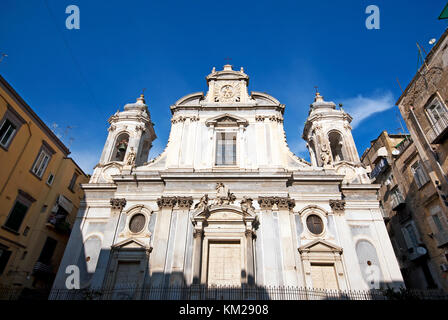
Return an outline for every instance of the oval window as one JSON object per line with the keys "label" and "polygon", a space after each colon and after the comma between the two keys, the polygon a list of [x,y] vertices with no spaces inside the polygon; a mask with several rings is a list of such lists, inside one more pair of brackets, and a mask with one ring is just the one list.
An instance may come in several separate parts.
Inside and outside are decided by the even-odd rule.
{"label": "oval window", "polygon": [[138,233],[142,231],[144,227],[146,218],[145,217],[143,214],[135,214],[131,219],[129,225],[129,227],[130,231],[134,233]]}
{"label": "oval window", "polygon": [[314,234],[317,235],[321,234],[323,231],[323,223],[322,219],[318,216],[314,214],[312,214],[308,216],[306,221],[307,225],[309,231]]}

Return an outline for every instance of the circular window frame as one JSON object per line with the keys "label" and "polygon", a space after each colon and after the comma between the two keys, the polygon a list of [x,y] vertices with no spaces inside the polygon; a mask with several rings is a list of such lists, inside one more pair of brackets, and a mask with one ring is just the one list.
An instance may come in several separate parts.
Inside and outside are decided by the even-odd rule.
{"label": "circular window frame", "polygon": [[[308,233],[309,233],[315,237],[319,237],[323,235],[324,234],[326,229],[325,226],[325,222],[323,218],[319,214],[315,212],[310,212],[312,213],[307,214],[304,220]],[[308,225],[308,219],[312,217],[312,216],[316,216],[319,220],[320,219],[322,231],[319,233],[315,233],[311,231]]]}
{"label": "circular window frame", "polygon": [[[127,227],[130,233],[134,235],[140,234],[144,231],[147,226],[148,217],[142,212],[141,211],[133,214],[129,217],[129,219]],[[144,222],[142,227],[139,231],[135,232],[131,229],[131,224],[133,220],[136,216],[143,216],[144,220]]]}
{"label": "circular window frame", "polygon": [[[125,213],[126,219],[122,230],[119,232],[118,237],[123,238],[130,238],[134,237],[143,238],[148,238],[152,236],[152,232],[149,231],[149,227],[151,223],[152,217],[154,212],[144,205],[139,204],[131,207]],[[130,230],[130,220],[137,214],[143,214],[145,218],[145,224],[143,229],[139,233],[135,233]]]}

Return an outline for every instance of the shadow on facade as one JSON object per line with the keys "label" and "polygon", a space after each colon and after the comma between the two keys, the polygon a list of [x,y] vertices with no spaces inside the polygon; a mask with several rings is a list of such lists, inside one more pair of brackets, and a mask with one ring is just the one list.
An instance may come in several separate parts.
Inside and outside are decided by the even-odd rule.
{"label": "shadow on facade", "polygon": [[[428,217],[425,212],[425,209],[428,205],[428,201],[437,202],[438,198],[428,177],[428,182],[419,187],[414,179],[410,185],[405,198],[394,195],[399,186],[389,187],[385,195],[385,201],[389,201],[392,203],[391,210],[396,213],[391,217],[387,223],[387,229],[392,241],[396,257],[400,262],[401,271],[404,282],[407,288],[426,290],[440,289],[435,271],[440,267],[432,261],[429,249],[435,245],[436,240],[433,234],[426,229],[428,226]],[[429,165],[425,162],[425,166]]]}

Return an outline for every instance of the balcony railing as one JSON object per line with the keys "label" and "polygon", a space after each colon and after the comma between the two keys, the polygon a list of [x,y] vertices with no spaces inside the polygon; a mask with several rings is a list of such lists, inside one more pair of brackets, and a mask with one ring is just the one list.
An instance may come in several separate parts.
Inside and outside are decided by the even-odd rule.
{"label": "balcony railing", "polygon": [[430,143],[437,143],[441,142],[448,132],[448,114],[446,113],[442,113],[439,118],[431,127],[427,132],[427,137]]}
{"label": "balcony railing", "polygon": [[412,138],[410,136],[406,136],[400,143],[395,146],[395,148],[400,152],[400,156],[404,151],[412,142]]}
{"label": "balcony railing", "polygon": [[381,158],[381,159],[378,163],[374,168],[370,174],[370,178],[372,179],[376,179],[381,173],[385,171],[385,170],[389,165],[389,164],[386,158]]}
{"label": "balcony railing", "polygon": [[53,273],[53,268],[52,266],[42,262],[37,261],[33,268],[33,272],[34,274],[38,273],[51,274]]}
{"label": "balcony railing", "polygon": [[405,201],[401,195],[402,194],[396,194],[391,197],[391,206],[394,211],[398,210],[405,206]]}

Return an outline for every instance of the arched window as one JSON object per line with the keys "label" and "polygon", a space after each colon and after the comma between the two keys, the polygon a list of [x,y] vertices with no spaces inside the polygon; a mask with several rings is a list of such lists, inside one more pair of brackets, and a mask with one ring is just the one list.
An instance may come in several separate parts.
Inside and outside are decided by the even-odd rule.
{"label": "arched window", "polygon": [[331,131],[328,136],[330,144],[330,147],[333,159],[335,162],[344,160],[343,145],[343,140],[341,134],[335,131]]}
{"label": "arched window", "polygon": [[128,147],[129,141],[129,136],[127,133],[123,133],[121,134],[120,134],[116,140],[116,141],[112,155],[111,161],[123,161]]}

